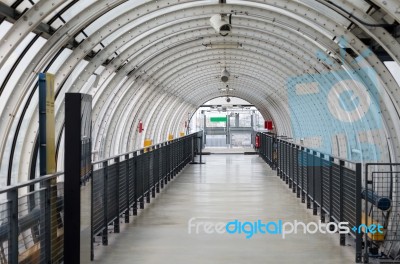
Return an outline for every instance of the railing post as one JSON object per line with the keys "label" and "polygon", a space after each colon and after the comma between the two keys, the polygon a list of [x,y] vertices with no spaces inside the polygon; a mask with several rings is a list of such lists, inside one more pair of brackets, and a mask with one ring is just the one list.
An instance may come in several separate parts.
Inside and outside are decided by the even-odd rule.
{"label": "railing post", "polygon": [[172,168],[171,163],[172,159],[171,154],[170,143],[168,142],[166,146],[166,150],[167,166],[167,175],[165,183],[166,185],[171,179],[171,166]]}
{"label": "railing post", "polygon": [[152,168],[151,171],[153,176],[152,179],[152,198],[155,198],[156,192],[156,186],[157,184],[155,179],[156,175],[155,174],[155,169],[156,165],[155,160],[156,146],[153,149],[152,153],[151,151],[151,164],[150,168]]}
{"label": "railing post", "polygon": [[282,142],[283,155],[282,160],[282,166],[283,170],[282,179],[284,181],[286,181],[287,173],[287,152],[286,143],[284,142]]}
{"label": "railing post", "polygon": [[202,164],[202,155],[203,141],[203,137],[201,136],[199,137],[200,141],[199,151],[200,155],[200,164]]}
{"label": "railing post", "polygon": [[129,171],[130,167],[129,162],[130,164],[129,158],[129,154],[128,154],[126,155],[125,156],[126,167],[125,182],[126,188],[125,190],[126,200],[124,216],[125,219],[125,223],[129,223],[129,199],[130,183],[129,178],[130,176]]}
{"label": "railing post", "polygon": [[104,195],[103,200],[103,205],[104,215],[103,213],[104,221],[104,225],[102,235],[102,244],[104,245],[108,245],[108,162],[106,161],[104,162],[103,163],[103,168],[104,178],[103,191]]}
{"label": "railing post", "polygon": [[333,215],[333,184],[332,169],[333,163],[335,158],[329,157],[330,164],[329,173],[329,222],[334,222]]}
{"label": "railing post", "polygon": [[320,192],[321,196],[320,207],[320,218],[321,222],[325,223],[325,212],[323,208],[324,208],[324,192],[323,188],[324,182],[323,172],[324,162],[323,160],[326,158],[325,154],[322,154],[321,152],[319,161],[320,175]]}
{"label": "railing post", "polygon": [[195,137],[192,136],[191,139],[191,154],[192,152],[191,157],[191,163],[194,163],[195,151],[195,145],[194,147],[195,141]]}
{"label": "railing post", "polygon": [[[305,165],[306,170],[307,186],[306,201],[307,199],[307,209],[311,209],[310,184],[310,176],[309,178],[310,168],[309,164],[310,162],[310,150],[307,149],[306,152],[306,167]],[[311,169],[312,171],[312,166]]]}
{"label": "railing post", "polygon": [[133,215],[137,215],[138,203],[138,196],[137,191],[138,179],[137,181],[138,176],[138,172],[137,157],[137,152],[135,151],[132,158],[133,160],[133,166],[132,170],[133,174],[133,180],[132,178],[133,184],[133,190],[134,190],[132,212]]}
{"label": "railing post", "polygon": [[[40,206],[42,210],[44,205],[44,213],[40,215],[40,234],[45,237],[40,240],[40,251],[41,259],[45,259],[44,263],[50,263],[51,259],[51,220],[50,197],[50,181],[45,181],[41,183],[41,188],[44,190],[40,192],[40,200],[42,203]],[[17,230],[17,244],[18,242],[18,228]],[[18,207],[18,199],[17,201],[17,209]],[[16,191],[17,196],[19,191]],[[17,214],[17,221],[18,219],[18,212]],[[18,249],[18,243],[17,245],[17,251]],[[13,263],[12,261],[8,263]]]}
{"label": "railing post", "polygon": [[[369,205],[367,197],[369,197],[369,192],[370,184],[373,184],[373,177],[370,181],[369,178],[369,164],[367,163],[365,164],[364,181],[365,198],[364,205],[364,221],[365,225],[369,225],[368,217]],[[368,235],[365,231],[363,235],[364,237],[364,257],[363,262],[365,263],[369,263],[369,246]]]}
{"label": "railing post", "polygon": [[156,192],[159,193],[163,186],[163,165],[162,152],[163,154],[162,144],[161,144],[156,147],[158,148],[157,152],[156,157],[158,169],[158,181],[157,188]]}
{"label": "railing post", "polygon": [[[342,160],[340,160],[340,168],[339,172],[340,182],[340,196],[339,211],[340,217],[339,222],[343,222],[343,169],[345,165],[345,162]],[[340,245],[344,246],[345,244],[345,238],[346,240],[345,234],[340,234]]]}
{"label": "railing post", "polygon": [[144,151],[142,151],[140,152],[140,156],[139,158],[141,162],[138,162],[139,174],[140,179],[141,177],[141,192],[140,199],[139,203],[140,209],[144,209],[144,202],[145,190],[144,186],[145,182],[144,171],[144,165],[145,161],[143,157],[144,153]]}
{"label": "railing post", "polygon": [[[290,175],[291,165],[290,163],[291,159],[291,154],[290,143],[286,143],[285,145],[286,153],[286,163],[285,161],[286,167],[286,175],[285,180],[286,184],[289,184],[290,184]],[[289,189],[290,187],[290,185],[289,185]]]}
{"label": "railing post", "polygon": [[[356,163],[356,175],[355,173],[356,181],[355,189],[356,205],[356,219],[355,223],[357,227],[361,225],[362,209],[361,210],[362,204],[361,200],[362,184],[362,164],[360,163]],[[355,233],[356,239],[356,251],[355,262],[359,264],[362,260],[362,234],[357,232]]]}
{"label": "railing post", "polygon": [[[301,157],[300,147],[298,146],[296,146],[296,149],[295,149],[297,153],[296,158],[297,156],[296,164],[297,162],[297,173],[296,171],[297,177],[297,198],[300,198],[301,196],[300,179],[300,174],[302,174],[301,167],[301,162],[300,164],[299,160]],[[300,157],[299,159],[299,155],[300,153]]]}
{"label": "railing post", "polygon": [[178,142],[179,146],[179,150],[178,154],[179,152],[178,163],[178,174],[182,169],[183,155],[182,150],[183,152],[183,141],[180,140],[180,138]]}
{"label": "railing post", "polygon": [[159,193],[159,166],[158,156],[159,150],[159,145],[158,145],[154,147],[153,154],[153,173],[154,191],[154,198],[156,195],[156,193]]}
{"label": "railing post", "polygon": [[91,243],[90,248],[90,260],[93,261],[94,259],[94,245],[95,241],[94,232],[94,216],[93,218],[94,212],[94,205],[93,207],[94,201],[94,181],[95,179],[93,177],[94,167],[92,163],[91,165],[90,187],[91,193],[91,197],[90,199],[91,203],[90,207],[91,213],[90,221],[91,231],[90,239]]}
{"label": "railing post", "polygon": [[176,151],[174,142],[171,142],[170,145],[171,162],[171,168],[170,179],[171,181],[174,177],[175,173],[175,167],[176,155]]}
{"label": "railing post", "polygon": [[317,215],[317,212],[318,206],[316,202],[316,170],[317,162],[316,164],[317,156],[317,152],[315,151],[311,151],[312,155],[312,175],[313,189],[312,193],[313,207],[313,215]]}
{"label": "railing post", "polygon": [[120,186],[120,167],[119,169],[120,163],[120,157],[118,157],[114,159],[114,160],[116,168],[116,191],[115,196],[116,194],[117,217],[114,221],[113,226],[114,224],[114,233],[119,233],[120,231],[120,226],[119,222],[120,214],[120,192],[119,194]]}
{"label": "railing post", "polygon": [[308,162],[304,162],[304,157],[307,158],[307,154],[304,150],[304,147],[300,147],[301,159],[301,180],[302,178],[301,185],[301,202],[304,203],[305,203],[305,196],[306,194],[304,188],[304,176],[306,168],[306,164],[304,164]]}
{"label": "railing post", "polygon": [[166,175],[166,164],[165,149],[164,144],[163,142],[160,156],[161,162],[161,188],[164,188],[165,179]]}
{"label": "railing post", "polygon": [[277,174],[281,179],[282,177],[282,165],[281,167],[282,160],[282,156],[281,143],[279,139],[277,139],[277,153],[278,151],[277,155],[278,159],[277,165],[278,163],[277,170]]}
{"label": "railing post", "polygon": [[292,189],[292,193],[296,193],[296,186],[294,180],[297,173],[295,170],[295,165],[296,163],[295,156],[297,156],[296,149],[296,145],[294,144],[293,143],[291,147],[292,157],[291,161],[292,165],[292,170],[291,168],[292,174],[292,180],[291,184]]}
{"label": "railing post", "polygon": [[147,173],[145,172],[144,175],[148,174],[147,180],[147,184],[148,188],[146,192],[146,203],[150,203],[151,197],[151,192],[152,186],[150,174],[151,174],[150,167],[151,169],[151,160],[152,150],[151,152],[147,152],[146,157],[145,155],[146,159],[145,163],[146,165],[145,169],[147,172]]}
{"label": "railing post", "polygon": [[[9,244],[8,259],[8,263],[18,263],[19,250],[18,249],[18,238],[19,234],[18,221],[18,190],[12,190],[7,193],[7,196],[9,204],[9,214],[10,228],[9,232],[10,232]],[[44,242],[45,243],[48,241]]]}

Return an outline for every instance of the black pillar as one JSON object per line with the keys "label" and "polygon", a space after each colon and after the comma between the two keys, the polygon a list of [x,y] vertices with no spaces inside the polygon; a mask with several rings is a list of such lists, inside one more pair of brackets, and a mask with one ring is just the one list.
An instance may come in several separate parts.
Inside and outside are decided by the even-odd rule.
{"label": "black pillar", "polygon": [[90,147],[91,127],[91,96],[77,93],[66,93],[65,100],[65,160],[64,207],[64,263],[80,263],[80,235],[81,213],[81,180],[87,178],[88,170],[88,164],[90,160],[91,151],[82,151],[84,144],[84,148]]}

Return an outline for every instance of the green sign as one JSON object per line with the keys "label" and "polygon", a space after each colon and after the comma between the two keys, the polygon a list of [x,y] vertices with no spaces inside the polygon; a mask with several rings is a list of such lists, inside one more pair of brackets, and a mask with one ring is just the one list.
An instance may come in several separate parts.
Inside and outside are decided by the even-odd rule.
{"label": "green sign", "polygon": [[227,117],[225,116],[223,117],[210,117],[210,122],[227,122]]}

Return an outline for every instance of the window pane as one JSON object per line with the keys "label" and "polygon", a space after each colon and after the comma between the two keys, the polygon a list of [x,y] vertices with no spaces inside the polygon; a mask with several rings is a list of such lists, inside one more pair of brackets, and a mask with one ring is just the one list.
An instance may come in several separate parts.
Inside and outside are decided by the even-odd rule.
{"label": "window pane", "polygon": [[85,9],[93,3],[97,1],[94,0],[86,0],[82,1],[79,1],[77,2],[62,14],[61,16],[64,20],[68,22],[70,20],[79,13],[83,10]]}
{"label": "window pane", "polygon": [[0,39],[3,38],[3,37],[9,30],[12,26],[13,24],[10,23],[6,21],[3,21],[0,25]]}
{"label": "window pane", "polygon": [[73,1],[71,0],[66,0],[68,1],[64,1],[64,3],[56,9],[48,16],[43,20],[43,22],[47,22],[46,23],[55,16],[66,6],[71,2]]}
{"label": "window pane", "polygon": [[[8,59],[5,63],[0,72],[0,84],[3,84],[9,72],[23,51],[33,38],[36,35],[33,33],[29,33],[25,39],[21,42]],[[11,92],[10,89],[5,89],[1,95],[0,98],[0,112],[3,111],[3,108],[7,99],[10,95]],[[17,72],[19,71],[14,71]]]}
{"label": "window pane", "polygon": [[134,0],[130,0],[116,7],[108,12],[104,15],[99,18],[89,25],[85,30],[85,31],[89,36],[96,32],[96,31],[102,27],[111,20],[132,9],[139,5],[141,1]]}
{"label": "window pane", "polygon": [[56,73],[61,66],[62,66],[64,62],[69,56],[72,52],[70,49],[64,49],[58,57],[51,66],[48,71],[48,72],[52,73]]}
{"label": "window pane", "polygon": [[20,5],[17,6],[16,10],[21,13],[25,11],[26,9],[30,9],[33,5],[27,0],[23,1]]}
{"label": "window pane", "polygon": [[393,61],[386,61],[384,63],[400,87],[400,66],[397,62]]}

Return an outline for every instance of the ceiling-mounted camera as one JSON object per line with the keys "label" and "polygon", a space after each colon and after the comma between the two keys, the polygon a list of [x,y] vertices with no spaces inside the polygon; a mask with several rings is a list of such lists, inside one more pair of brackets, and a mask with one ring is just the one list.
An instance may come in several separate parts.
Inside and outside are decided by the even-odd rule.
{"label": "ceiling-mounted camera", "polygon": [[228,82],[230,75],[230,74],[226,69],[226,68],[222,71],[221,76],[221,81],[224,82]]}
{"label": "ceiling-mounted camera", "polygon": [[210,23],[211,25],[215,30],[218,33],[222,36],[227,36],[231,31],[232,27],[230,23],[226,20],[226,16],[219,14],[214,14],[210,19]]}
{"label": "ceiling-mounted camera", "polygon": [[227,104],[228,103],[232,102],[231,101],[231,100],[228,96],[226,99]]}

